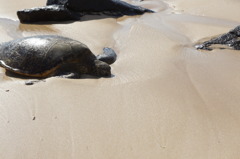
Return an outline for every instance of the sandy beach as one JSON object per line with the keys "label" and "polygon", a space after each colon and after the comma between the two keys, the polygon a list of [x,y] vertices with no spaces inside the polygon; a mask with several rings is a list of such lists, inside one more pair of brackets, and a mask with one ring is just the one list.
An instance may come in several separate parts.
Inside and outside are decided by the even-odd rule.
{"label": "sandy beach", "polygon": [[30,86],[25,85],[26,79],[7,76],[4,69],[0,68],[0,159],[147,159],[238,159],[240,155],[240,90],[240,52],[232,50],[199,51],[193,46],[198,42],[208,37],[212,37],[227,32],[240,24],[240,1],[234,0],[146,0],[142,1],[128,0],[129,3],[154,10],[157,13],[149,13],[139,16],[125,16],[118,18],[92,15],[83,17],[82,21],[47,24],[21,24],[16,15],[17,10],[45,5],[45,0],[26,0],[17,2],[13,0],[0,0],[0,42],[4,42],[14,39],[35,35],[61,35],[81,41],[89,47],[96,55],[102,52],[103,47],[111,47],[117,52],[118,58],[112,66],[112,78],[98,78],[68,79],[56,77],[52,77]]}

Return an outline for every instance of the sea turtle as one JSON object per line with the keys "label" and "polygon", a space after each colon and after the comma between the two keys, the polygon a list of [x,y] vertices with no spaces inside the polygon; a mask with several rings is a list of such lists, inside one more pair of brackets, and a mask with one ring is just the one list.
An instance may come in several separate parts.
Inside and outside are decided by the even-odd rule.
{"label": "sea turtle", "polygon": [[45,78],[53,76],[57,76],[71,74],[75,77],[83,74],[87,74],[100,77],[111,76],[111,67],[108,65],[114,63],[116,59],[116,53],[112,49],[108,48],[104,48],[104,53],[102,53],[107,55],[95,56],[86,45],[78,41],[68,38],[60,36],[54,35],[41,35],[37,36],[27,37],[19,39],[4,43],[0,44],[0,65],[5,68],[9,71],[22,75],[32,77],[41,78]]}
{"label": "sea turtle", "polygon": [[28,9],[21,10],[17,12],[18,17],[22,23],[27,23],[45,21],[57,21],[76,20],[80,20],[80,17],[86,14],[90,14],[93,12],[99,12],[114,16],[131,15],[138,15],[142,14],[146,12],[153,12],[152,10],[132,5],[121,0],[47,0],[47,6]]}

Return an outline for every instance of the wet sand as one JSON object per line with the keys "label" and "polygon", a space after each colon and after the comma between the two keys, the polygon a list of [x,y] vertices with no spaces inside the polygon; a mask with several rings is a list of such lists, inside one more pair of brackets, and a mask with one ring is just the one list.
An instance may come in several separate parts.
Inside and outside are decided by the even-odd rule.
{"label": "wet sand", "polygon": [[69,22],[58,24],[36,24],[32,25],[20,24],[15,14],[16,10],[45,5],[45,0],[32,1],[28,0],[18,3],[12,0],[7,1],[1,0],[0,15],[0,42],[27,36],[45,34],[55,34],[70,37],[85,43],[96,54],[100,53],[103,47],[110,47],[117,51],[118,59],[112,66],[112,78],[67,79],[54,77],[30,86],[24,84],[26,80],[7,76],[2,68],[0,73],[0,157],[6,159],[16,159],[20,158],[29,159],[35,158],[44,159],[48,158],[69,159],[85,158],[112,159],[143,159],[148,158],[155,159],[237,159],[240,155],[240,123],[240,74],[238,70],[240,66],[240,51],[216,50],[210,52],[195,50],[193,45],[204,38],[213,36],[227,32],[239,24],[240,2],[233,0],[209,0],[168,0],[146,0],[142,2],[134,0],[127,0],[131,3],[152,9],[157,13],[131,17],[127,16],[118,18],[91,16],[84,17],[82,22]]}

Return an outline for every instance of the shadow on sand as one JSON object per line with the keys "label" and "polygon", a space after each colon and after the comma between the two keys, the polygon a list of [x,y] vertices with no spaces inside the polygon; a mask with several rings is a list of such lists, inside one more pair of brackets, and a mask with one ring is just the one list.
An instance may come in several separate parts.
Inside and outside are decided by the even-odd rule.
{"label": "shadow on sand", "polygon": [[108,78],[112,78],[116,76],[112,74],[108,77],[99,77],[85,74],[79,75],[78,75],[71,73],[63,75],[53,76],[51,76],[43,78],[33,77],[21,75],[10,71],[6,70],[6,74],[5,72],[6,76],[7,76],[15,78],[28,79],[42,80],[52,77],[62,78],[75,79],[93,79]]}

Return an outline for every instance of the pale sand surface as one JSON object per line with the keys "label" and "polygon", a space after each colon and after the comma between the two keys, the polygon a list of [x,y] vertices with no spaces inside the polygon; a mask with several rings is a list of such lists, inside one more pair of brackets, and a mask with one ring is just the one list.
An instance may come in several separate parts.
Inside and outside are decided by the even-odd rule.
{"label": "pale sand surface", "polygon": [[31,35],[50,34],[57,34],[73,38],[87,44],[94,53],[99,54],[104,46],[110,47],[116,50],[118,54],[118,59],[112,66],[113,78],[87,79],[80,79],[76,80],[59,78],[50,78],[31,86],[23,85],[26,80],[6,76],[4,69],[0,70],[0,159],[93,159],[217,159],[238,159],[240,155],[240,62],[240,51],[217,50],[209,52],[197,51],[192,45],[203,38],[227,32],[239,24],[240,10],[240,1],[236,0],[146,0],[142,2],[134,0],[127,0],[131,3],[154,9],[157,13],[131,17],[125,16],[117,19],[108,17],[85,17],[83,22],[77,22],[62,24],[28,25],[19,23],[15,13],[19,9],[45,5],[45,0],[26,0],[17,2],[13,0],[0,0],[0,42]]}

